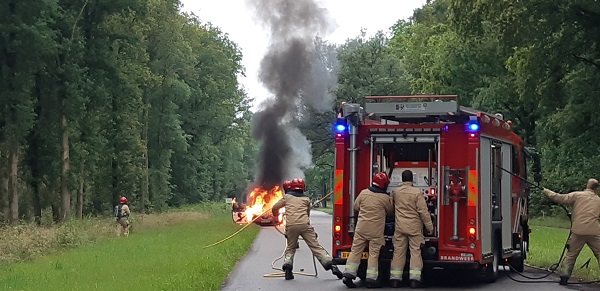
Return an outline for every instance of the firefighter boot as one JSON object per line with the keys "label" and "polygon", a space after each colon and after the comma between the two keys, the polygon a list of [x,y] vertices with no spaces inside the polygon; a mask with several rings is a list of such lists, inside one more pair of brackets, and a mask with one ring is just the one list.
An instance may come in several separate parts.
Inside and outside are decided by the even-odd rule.
{"label": "firefighter boot", "polygon": [[420,281],[416,280],[411,280],[410,283],[410,287],[413,288],[423,288],[424,286]]}
{"label": "firefighter boot", "polygon": [[400,288],[401,286],[401,281],[399,280],[391,279],[390,282],[390,287],[395,288]]}
{"label": "firefighter boot", "polygon": [[367,278],[365,281],[365,286],[368,288],[380,288],[382,287],[380,283],[376,280]]}
{"label": "firefighter boot", "polygon": [[353,281],[356,277],[350,274],[345,273],[344,275],[343,273],[343,278],[342,282],[349,288],[356,288],[357,286]]}
{"label": "firefighter boot", "polygon": [[569,277],[563,276],[562,277],[561,275],[559,284],[562,285],[567,285],[568,283]]}
{"label": "firefighter boot", "polygon": [[339,280],[343,278],[343,274],[335,264],[334,266],[332,262],[328,262],[324,267],[325,270],[331,270],[333,275],[337,276]]}
{"label": "firefighter boot", "polygon": [[293,270],[293,266],[290,264],[284,264],[282,267],[282,268],[285,272],[285,280],[290,280],[294,279],[294,276],[292,270]]}
{"label": "firefighter boot", "polygon": [[331,268],[332,274],[334,274],[338,279],[342,279],[343,278],[343,274],[339,269],[337,266],[333,265]]}

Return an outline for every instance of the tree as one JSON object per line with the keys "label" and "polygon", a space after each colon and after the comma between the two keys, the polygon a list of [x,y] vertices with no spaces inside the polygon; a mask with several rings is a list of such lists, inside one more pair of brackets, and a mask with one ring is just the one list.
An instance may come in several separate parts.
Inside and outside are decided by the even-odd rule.
{"label": "tree", "polygon": [[338,57],[340,64],[339,80],[336,92],[339,101],[357,102],[364,104],[363,97],[373,95],[405,95],[410,93],[409,77],[398,58],[392,53],[392,49],[389,45],[389,40],[383,32],[379,31],[373,37],[367,38],[366,31],[362,31],[360,35],[353,39],[349,40],[341,46],[338,52]]}
{"label": "tree", "polygon": [[15,1],[11,0],[1,4],[0,11],[0,65],[1,72],[0,83],[0,115],[2,130],[0,134],[0,152],[5,153],[7,163],[3,163],[2,167],[9,167],[1,172],[4,186],[4,196],[3,201],[10,204],[10,216],[3,219],[15,223],[19,218],[20,189],[19,166],[23,157],[23,153],[27,147],[26,139],[34,123],[35,118],[33,93],[36,75],[43,69],[42,61],[50,49],[55,46],[51,39],[51,33],[46,24],[47,19],[44,11],[53,9],[51,3],[31,1]]}
{"label": "tree", "polygon": [[[127,196],[134,206],[148,211],[161,210],[169,206],[221,198],[244,189],[251,175],[256,148],[249,136],[249,101],[236,78],[243,73],[240,50],[219,29],[191,15],[181,14],[178,0],[133,0],[117,1],[62,0],[49,2],[11,1],[0,5],[0,201],[2,221],[11,222],[31,218],[41,224],[42,212],[50,208],[56,223],[71,218],[76,203],[76,217],[109,212],[121,196]],[[32,195],[21,200],[21,190]]]}

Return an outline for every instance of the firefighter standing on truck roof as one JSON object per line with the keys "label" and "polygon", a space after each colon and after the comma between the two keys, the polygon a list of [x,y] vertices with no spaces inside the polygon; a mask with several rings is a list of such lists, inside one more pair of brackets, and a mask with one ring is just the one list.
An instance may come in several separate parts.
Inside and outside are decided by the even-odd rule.
{"label": "firefighter standing on truck roof", "polygon": [[421,255],[421,247],[425,242],[423,232],[423,226],[429,233],[433,233],[433,226],[429,212],[423,195],[418,188],[413,187],[413,173],[409,170],[402,171],[402,179],[403,185],[394,191],[393,198],[395,209],[395,230],[393,240],[394,250],[393,259],[391,263],[390,278],[391,287],[398,288],[402,279],[402,275],[406,260],[406,254],[407,246],[410,250],[410,264],[409,277],[411,288],[417,288],[422,287],[421,278],[423,263]]}
{"label": "firefighter standing on truck roof", "polygon": [[567,285],[575,264],[577,258],[584,245],[587,244],[600,264],[600,198],[597,194],[600,185],[597,179],[589,179],[585,190],[562,195],[545,188],[542,190],[550,199],[556,202],[572,206],[572,218],[571,235],[568,241],[567,247],[568,251],[560,269],[560,285]]}
{"label": "firefighter standing on truck roof", "polygon": [[128,201],[126,197],[122,196],[119,201],[119,205],[115,205],[115,216],[117,224],[117,234],[119,237],[122,233],[124,236],[128,236],[129,232],[130,223],[129,222],[130,210],[127,204]]}
{"label": "firefighter standing on truck roof", "polygon": [[284,255],[284,260],[282,268],[285,272],[285,279],[288,280],[294,279],[293,271],[293,260],[299,236],[302,236],[312,253],[319,261],[325,270],[331,270],[334,275],[341,279],[343,273],[333,263],[330,255],[318,242],[316,233],[310,222],[309,216],[310,214],[310,199],[303,194],[306,188],[304,179],[293,179],[290,183],[290,189],[272,208],[274,216],[278,217],[280,207],[285,207],[286,221],[286,227],[285,231],[287,242],[287,246]]}
{"label": "firefighter standing on truck roof", "polygon": [[352,279],[356,278],[363,251],[367,244],[369,245],[369,253],[366,278],[366,285],[368,288],[379,287],[378,276],[378,263],[380,250],[385,244],[384,232],[386,215],[392,215],[394,211],[393,203],[390,196],[386,192],[390,180],[385,172],[380,172],[373,176],[372,186],[366,189],[362,190],[355,201],[354,210],[358,212],[358,219],[353,239],[351,251],[346,263],[343,282],[348,288],[355,288],[356,286]]}

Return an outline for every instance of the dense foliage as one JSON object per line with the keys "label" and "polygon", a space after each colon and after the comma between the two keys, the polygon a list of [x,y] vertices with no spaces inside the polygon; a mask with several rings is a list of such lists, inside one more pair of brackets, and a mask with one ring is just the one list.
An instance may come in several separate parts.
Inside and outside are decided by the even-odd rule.
{"label": "dense foliage", "polygon": [[[600,177],[600,153],[597,149],[600,135],[594,134],[597,130],[596,110],[600,109],[600,5],[597,1],[575,0],[558,2],[549,0],[512,1],[508,0],[431,0],[418,10],[407,20],[400,20],[387,32],[368,37],[363,33],[338,47],[339,73],[336,104],[345,101],[363,102],[362,97],[368,95],[435,94],[459,94],[461,104],[494,113],[499,112],[514,123],[517,131],[529,146],[534,146],[541,152],[544,178],[543,186],[563,193],[583,189],[588,177]],[[539,193],[534,193],[532,208],[534,214],[550,210],[550,203]],[[333,160],[330,156],[327,167],[331,168]],[[327,117],[333,119],[335,115],[333,111]],[[555,207],[556,214],[563,211]],[[328,147],[334,147],[331,140]]]}
{"label": "dense foliage", "polygon": [[43,212],[50,209],[56,222],[68,217],[109,212],[121,195],[128,197],[137,211],[160,210],[167,206],[221,199],[243,190],[252,178],[255,146],[249,136],[250,102],[236,79],[243,72],[240,49],[217,28],[203,22],[195,16],[181,13],[178,0],[94,0],[62,0],[44,1],[8,0],[0,4],[0,192],[1,219],[6,222],[36,218],[38,222]]}
{"label": "dense foliage", "polygon": [[[253,179],[257,145],[249,136],[250,102],[236,79],[242,73],[240,50],[219,29],[181,12],[178,0],[88,0],[52,1],[8,0],[0,5],[0,216],[6,222],[42,217],[42,212],[50,210],[56,222],[70,216],[106,213],[121,195],[128,196],[138,210],[160,210],[167,206],[239,196]],[[363,31],[339,46],[316,39],[323,69],[331,76],[337,76],[336,84],[328,87],[337,98],[328,112],[315,112],[306,108],[300,128],[311,142],[313,165],[305,172],[310,196],[318,197],[332,191],[333,147],[332,127],[336,105],[343,101],[362,102],[365,95],[459,94],[461,104],[490,112],[502,112],[528,144],[542,152],[544,186],[562,192],[581,189],[588,177],[600,177],[600,156],[595,115],[600,99],[600,3],[587,0],[552,1],[548,0],[430,0],[408,20],[399,20],[390,30],[369,36]],[[546,199],[535,192],[532,207],[534,214],[550,210]]]}

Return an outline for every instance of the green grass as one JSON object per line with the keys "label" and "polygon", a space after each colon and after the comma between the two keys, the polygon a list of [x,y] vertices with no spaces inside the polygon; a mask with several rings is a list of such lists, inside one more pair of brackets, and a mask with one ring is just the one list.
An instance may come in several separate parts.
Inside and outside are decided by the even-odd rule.
{"label": "green grass", "polygon": [[191,221],[181,222],[173,225],[137,230],[128,237],[115,237],[77,248],[66,250],[28,262],[14,263],[0,266],[0,285],[6,290],[219,290],[222,284],[239,259],[247,252],[259,229],[256,225],[251,226],[232,239],[214,247],[204,249],[203,247],[219,240],[237,231],[241,227],[232,223],[230,211],[214,211],[210,217]]}
{"label": "green grass", "polygon": [[[569,233],[568,229],[539,226],[537,227],[532,227],[532,232],[530,235],[530,251],[526,262],[530,265],[547,268],[558,262]],[[589,247],[585,246],[578,257],[573,275],[574,277],[589,280],[598,280],[600,277],[600,268]],[[591,257],[589,268],[583,269],[579,268]]]}
{"label": "green grass", "polygon": [[542,217],[534,218],[530,219],[529,222],[530,226],[540,226],[551,227],[569,229],[571,224],[568,218],[569,217],[563,216],[556,217],[550,216],[545,216],[547,217]]}

